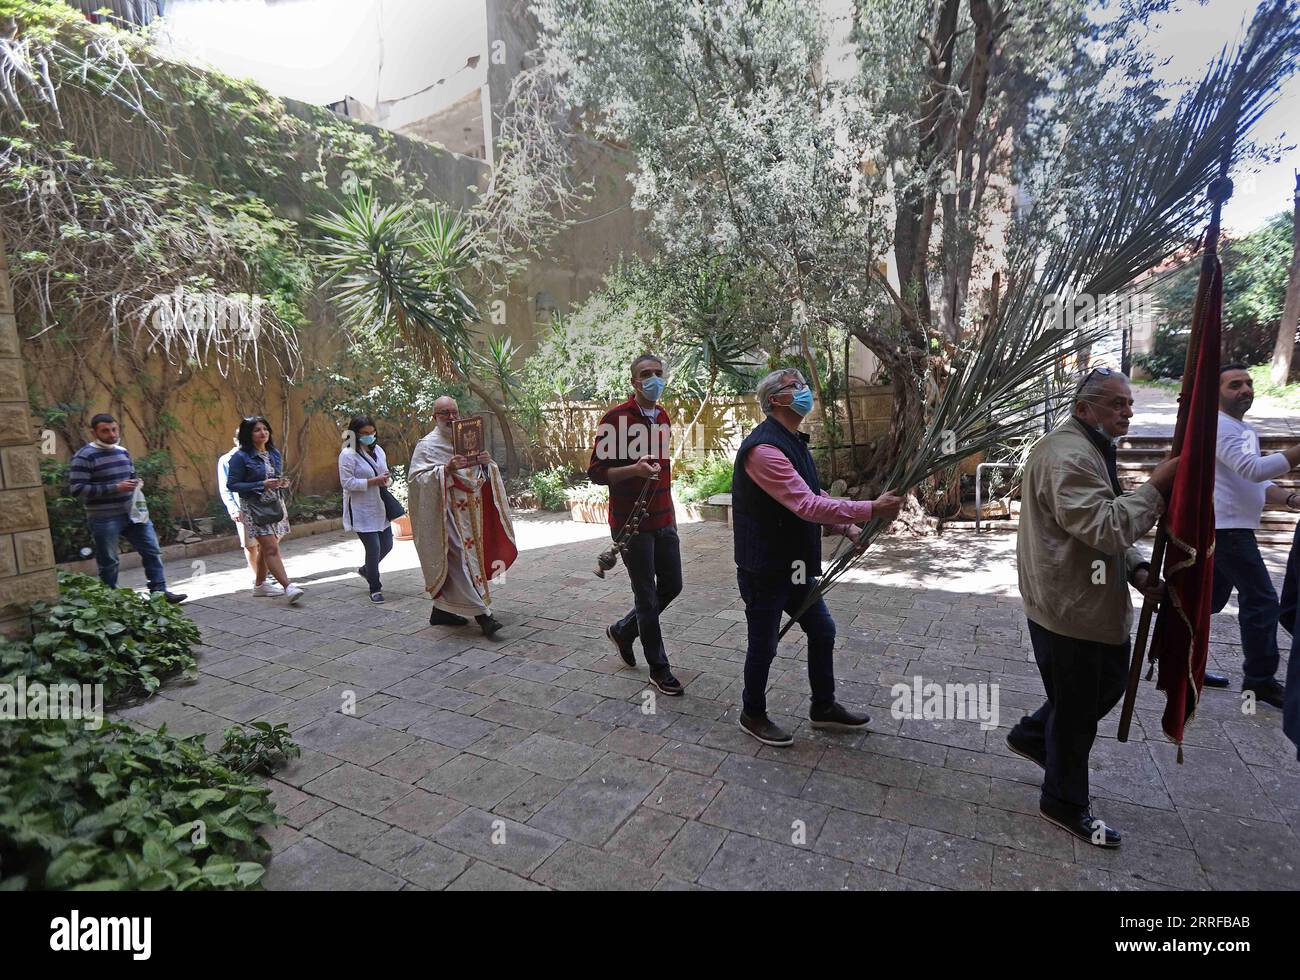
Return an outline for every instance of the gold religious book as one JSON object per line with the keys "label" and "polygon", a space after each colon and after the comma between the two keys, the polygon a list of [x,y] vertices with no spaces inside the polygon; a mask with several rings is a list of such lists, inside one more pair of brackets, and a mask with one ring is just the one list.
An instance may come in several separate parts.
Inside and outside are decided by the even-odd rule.
{"label": "gold religious book", "polygon": [[452,420],[454,450],[456,454],[471,458],[484,451],[484,424],[481,415]]}

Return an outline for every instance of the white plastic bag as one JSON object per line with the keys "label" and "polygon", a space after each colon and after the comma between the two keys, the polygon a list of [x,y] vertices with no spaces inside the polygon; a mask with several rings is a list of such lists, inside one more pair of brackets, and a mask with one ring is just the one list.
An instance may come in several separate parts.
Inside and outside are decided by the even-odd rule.
{"label": "white plastic bag", "polygon": [[129,508],[129,514],[131,521],[137,524],[142,524],[149,521],[149,514],[143,488],[143,481],[140,481],[133,493]]}

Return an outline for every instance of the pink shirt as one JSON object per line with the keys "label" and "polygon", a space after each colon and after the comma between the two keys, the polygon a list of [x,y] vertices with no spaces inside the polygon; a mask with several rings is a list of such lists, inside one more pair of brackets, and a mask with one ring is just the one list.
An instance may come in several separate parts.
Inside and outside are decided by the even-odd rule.
{"label": "pink shirt", "polygon": [[826,533],[848,535],[848,522],[858,523],[870,520],[872,512],[872,502],[832,498],[823,491],[821,496],[815,495],[784,454],[773,445],[756,445],[745,459],[745,473],[762,489],[778,502],[804,520],[829,526]]}

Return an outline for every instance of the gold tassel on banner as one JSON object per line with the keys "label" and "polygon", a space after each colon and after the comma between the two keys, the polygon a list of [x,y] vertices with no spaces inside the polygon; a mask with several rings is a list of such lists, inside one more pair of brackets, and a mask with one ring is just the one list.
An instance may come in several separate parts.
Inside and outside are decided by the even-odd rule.
{"label": "gold tassel on banner", "polygon": [[1183,747],[1181,741],[1178,744],[1177,752],[1176,761],[1178,765],[1182,765],[1184,761]]}

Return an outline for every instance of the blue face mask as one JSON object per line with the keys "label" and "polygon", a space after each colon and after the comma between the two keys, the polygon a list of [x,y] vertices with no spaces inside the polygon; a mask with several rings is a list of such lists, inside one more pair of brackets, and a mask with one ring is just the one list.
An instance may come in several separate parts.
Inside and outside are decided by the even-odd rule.
{"label": "blue face mask", "polygon": [[801,417],[806,416],[811,410],[814,403],[813,396],[809,387],[806,386],[795,392],[791,405],[792,410]]}
{"label": "blue face mask", "polygon": [[376,435],[372,434],[369,435],[361,436],[359,441],[364,445],[369,446],[374,444],[376,440]]}
{"label": "blue face mask", "polygon": [[641,390],[644,397],[649,400],[657,402],[662,394],[665,386],[665,382],[662,378],[655,376],[646,379],[641,382]]}

